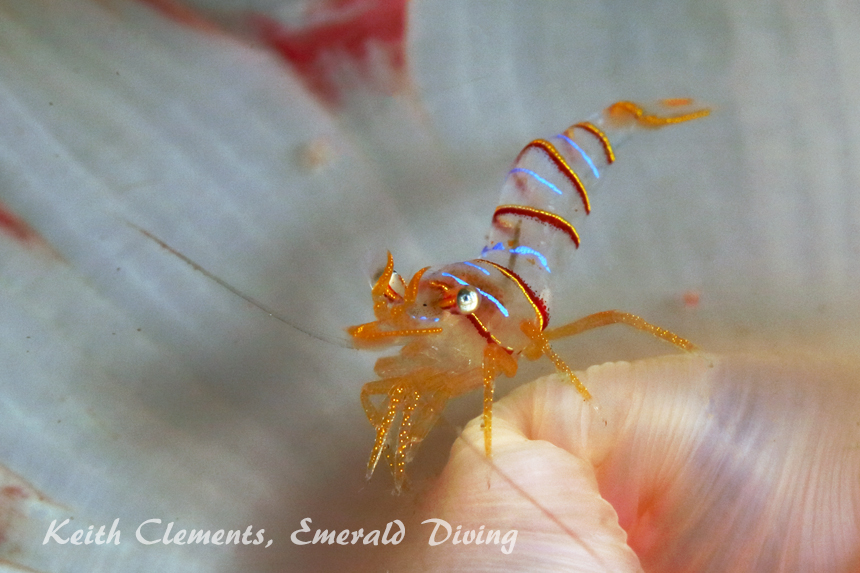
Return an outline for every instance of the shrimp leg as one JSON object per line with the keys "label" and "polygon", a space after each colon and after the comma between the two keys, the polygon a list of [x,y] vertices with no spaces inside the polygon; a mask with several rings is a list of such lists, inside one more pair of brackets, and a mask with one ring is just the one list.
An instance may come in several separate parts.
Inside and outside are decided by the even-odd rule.
{"label": "shrimp leg", "polygon": [[596,328],[616,324],[623,324],[648,333],[681,349],[689,352],[697,349],[693,343],[667,330],[652,324],[633,314],[616,310],[609,310],[592,314],[560,327],[547,330],[543,334],[548,341],[575,335]]}
{"label": "shrimp leg", "polygon": [[550,329],[543,332],[533,323],[526,321],[521,325],[523,331],[532,341],[531,345],[524,349],[524,355],[531,360],[535,360],[540,357],[545,355],[552,361],[558,371],[566,375],[586,401],[591,398],[591,394],[569,367],[551,347],[550,341],[565,337],[572,336],[596,328],[616,324],[623,324],[648,333],[660,339],[670,343],[685,351],[692,352],[696,351],[697,347],[689,341],[667,330],[650,323],[638,316],[630,313],[614,310],[609,310],[592,314],[573,322],[554,329]]}
{"label": "shrimp leg", "polygon": [[521,329],[531,340],[531,344],[523,350],[523,354],[530,360],[535,360],[543,356],[547,356],[559,372],[567,376],[568,378],[585,400],[590,400],[592,396],[586,387],[578,378],[571,369],[551,347],[549,342],[549,338],[545,332],[541,331],[538,325],[529,321],[524,321],[521,325]]}
{"label": "shrimp leg", "polygon": [[[404,398],[405,386],[400,379],[387,379],[367,383],[362,387],[361,396],[361,401],[368,419],[376,430],[376,438],[367,467],[367,480],[371,477],[385,448],[386,439],[397,414],[398,407]],[[369,400],[372,395],[387,395],[388,399],[383,405],[388,409],[378,408]]]}
{"label": "shrimp leg", "polygon": [[[367,467],[366,478],[370,479],[383,454],[393,474],[396,490],[401,492],[406,479],[405,466],[414,454],[416,445],[422,441],[433,425],[451,394],[440,386],[439,380],[446,378],[446,373],[435,374],[424,368],[409,376],[395,377],[366,383],[362,388],[361,401],[368,419],[376,431],[376,438]],[[374,396],[383,396],[383,402],[378,406],[370,399]],[[435,388],[431,390],[418,390],[429,386]]]}
{"label": "shrimp leg", "polygon": [[484,351],[482,367],[483,373],[483,430],[486,456],[491,458],[492,428],[492,409],[494,393],[494,383],[499,374],[503,373],[508,377],[513,377],[516,373],[518,365],[516,360],[505,350],[497,344],[488,344]]}

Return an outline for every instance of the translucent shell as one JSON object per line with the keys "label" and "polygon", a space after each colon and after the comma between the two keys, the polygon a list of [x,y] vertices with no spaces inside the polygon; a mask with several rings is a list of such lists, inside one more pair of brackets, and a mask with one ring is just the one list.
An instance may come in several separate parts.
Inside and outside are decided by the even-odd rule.
{"label": "translucent shell", "polygon": [[386,266],[371,290],[376,320],[347,329],[356,348],[401,347],[398,354],[379,358],[374,369],[379,379],[363,385],[360,400],[377,435],[366,470],[369,479],[383,455],[392,472],[396,491],[403,489],[406,479],[405,467],[451,397],[483,388],[483,430],[486,455],[491,455],[493,386],[498,375],[514,376],[521,354],[532,360],[545,355],[587,400],[592,397],[570,368],[552,349],[549,341],[605,325],[621,323],[646,332],[688,351],[694,348],[690,342],[629,313],[607,310],[554,329],[548,329],[552,269],[562,256],[579,247],[580,238],[575,225],[591,211],[588,191],[600,180],[603,170],[615,161],[615,147],[635,131],[653,129],[707,116],[708,110],[687,99],[673,99],[642,106],[628,102],[615,103],[596,116],[572,126],[553,138],[531,141],[518,156],[503,186],[501,201],[493,215],[488,242],[478,259],[418,271],[407,284],[395,271],[390,252]]}

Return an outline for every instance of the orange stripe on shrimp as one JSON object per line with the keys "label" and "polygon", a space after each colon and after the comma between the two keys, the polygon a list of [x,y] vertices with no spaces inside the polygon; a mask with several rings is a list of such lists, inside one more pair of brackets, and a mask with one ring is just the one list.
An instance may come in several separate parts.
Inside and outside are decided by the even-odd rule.
{"label": "orange stripe on shrimp", "polygon": [[534,148],[540,149],[546,153],[562,174],[568,178],[579,194],[582,200],[587,215],[590,211],[590,201],[586,190],[580,178],[567,162],[551,143],[542,139],[537,139],[525,146],[516,159],[515,163],[519,161],[528,150]]}
{"label": "orange stripe on shrimp", "polygon": [[549,320],[549,313],[545,302],[538,296],[534,292],[522,279],[522,278],[513,271],[505,267],[491,261],[479,259],[481,262],[490,264],[515,283],[516,285],[525,296],[534,309],[538,322],[539,330],[543,330],[548,326]]}
{"label": "orange stripe on shrimp", "polygon": [[554,227],[568,235],[578,249],[580,243],[580,239],[579,235],[573,226],[565,219],[553,213],[532,207],[517,205],[502,205],[496,208],[493,217],[493,221],[495,224],[500,216],[507,215],[513,215],[532,218]]}
{"label": "orange stripe on shrimp", "polygon": [[615,154],[607,136],[599,129],[590,122],[580,122],[570,127],[564,132],[568,137],[573,137],[573,131],[575,128],[579,128],[589,132],[595,136],[599,141],[604,150],[607,164],[612,164],[615,160]]}

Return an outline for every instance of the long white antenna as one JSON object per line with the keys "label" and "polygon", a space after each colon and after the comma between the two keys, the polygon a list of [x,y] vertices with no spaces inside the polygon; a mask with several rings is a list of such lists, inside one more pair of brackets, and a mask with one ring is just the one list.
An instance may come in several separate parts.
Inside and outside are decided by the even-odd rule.
{"label": "long white antenna", "polygon": [[271,317],[283,323],[289,327],[310,337],[342,348],[355,349],[345,341],[315,333],[297,326],[261,302],[243,292],[207,270],[197,263],[172,247],[162,240],[148,231],[123,218],[125,223],[136,230],[149,239],[155,242],[167,251],[181,260],[206,277],[235,295],[261,310]]}

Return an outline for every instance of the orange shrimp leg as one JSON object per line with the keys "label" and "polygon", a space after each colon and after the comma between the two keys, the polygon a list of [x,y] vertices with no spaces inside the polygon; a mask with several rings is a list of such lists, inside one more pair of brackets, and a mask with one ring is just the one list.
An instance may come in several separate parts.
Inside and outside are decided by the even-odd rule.
{"label": "orange shrimp leg", "polygon": [[[416,446],[426,437],[450,397],[450,393],[439,387],[440,379],[447,377],[447,373],[436,373],[422,368],[409,376],[390,378],[366,383],[362,388],[361,401],[369,421],[376,431],[376,438],[367,467],[366,478],[370,479],[383,454],[391,470],[397,492],[402,491],[406,478],[405,467],[415,453]],[[370,400],[374,396],[383,396],[383,402],[378,407]],[[423,388],[432,387],[432,390],[419,390]]]}
{"label": "orange shrimp leg", "polygon": [[419,392],[413,389],[404,391],[401,421],[393,453],[387,452],[388,461],[391,469],[396,490],[400,492],[406,479],[405,467],[408,460],[408,452],[413,442],[413,423],[420,396]]}
{"label": "orange shrimp leg", "polygon": [[559,372],[567,376],[585,400],[590,400],[592,396],[586,387],[578,378],[573,371],[550,346],[547,334],[541,331],[538,325],[528,321],[524,321],[521,326],[522,331],[531,339],[532,344],[523,351],[526,357],[531,360],[535,360],[543,355],[547,356]]}
{"label": "orange shrimp leg", "polygon": [[545,331],[543,335],[548,341],[575,335],[596,328],[616,324],[623,324],[648,333],[660,339],[670,343],[685,351],[696,351],[696,347],[693,343],[667,330],[652,324],[633,314],[616,310],[609,310],[592,314],[563,326]]}
{"label": "orange shrimp leg", "polygon": [[522,324],[522,329],[533,343],[523,351],[526,357],[533,360],[545,355],[552,361],[558,371],[568,376],[582,396],[587,400],[591,398],[591,394],[569,367],[555,352],[550,345],[549,341],[578,334],[596,328],[616,324],[623,324],[648,333],[681,349],[689,352],[696,351],[697,347],[689,341],[667,330],[652,324],[638,316],[630,313],[614,310],[610,310],[592,314],[560,327],[541,332],[536,324],[527,321]]}
{"label": "orange shrimp leg", "polygon": [[485,349],[482,363],[484,392],[483,399],[483,430],[486,456],[491,457],[492,447],[492,409],[494,393],[494,381],[500,373],[504,373],[507,377],[513,377],[517,370],[517,360],[498,344],[489,344]]}
{"label": "orange shrimp leg", "polygon": [[[388,379],[366,383],[362,388],[361,395],[361,401],[368,419],[376,430],[376,439],[368,462],[366,478],[370,479],[385,448],[387,436],[397,414],[399,404],[403,401],[405,392],[404,384],[396,380]],[[388,399],[385,403],[387,410],[378,409],[370,400],[371,395],[387,394]]]}

